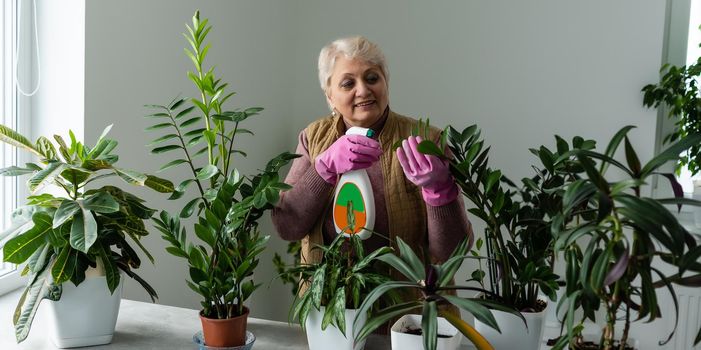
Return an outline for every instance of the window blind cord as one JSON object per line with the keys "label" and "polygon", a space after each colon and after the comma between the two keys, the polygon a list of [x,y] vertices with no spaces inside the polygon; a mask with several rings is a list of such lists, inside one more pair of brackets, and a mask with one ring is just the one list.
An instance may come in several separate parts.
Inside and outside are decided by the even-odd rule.
{"label": "window blind cord", "polygon": [[33,96],[39,89],[41,82],[41,68],[38,33],[37,28],[36,5],[36,0],[32,0],[33,16],[33,23],[35,40],[35,44],[37,60],[37,83],[36,87],[32,92],[28,93],[23,90],[20,83],[17,78],[18,58],[21,42],[22,42],[21,37],[22,0],[18,0],[18,11],[19,15],[17,21],[18,21],[17,32],[17,47],[14,56],[14,62],[13,77],[15,85],[21,94],[25,96]]}

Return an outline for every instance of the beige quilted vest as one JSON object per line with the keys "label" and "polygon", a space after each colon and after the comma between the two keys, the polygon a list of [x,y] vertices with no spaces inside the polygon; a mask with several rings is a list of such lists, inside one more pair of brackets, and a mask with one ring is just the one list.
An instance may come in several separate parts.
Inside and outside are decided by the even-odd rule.
{"label": "beige quilted vest", "polygon": [[[378,137],[383,151],[381,158],[382,172],[385,185],[385,200],[387,209],[389,229],[389,237],[393,248],[398,252],[395,237],[399,237],[406,242],[423,262],[424,254],[428,254],[428,238],[426,210],[420,188],[407,180],[392,147],[396,141],[402,140],[411,135],[411,131],[417,124],[416,120],[395,113],[390,110],[387,120]],[[313,164],[317,156],[333,144],[344,132],[344,124],[340,117],[327,116],[309,125],[306,130],[309,154]],[[332,200],[333,191],[328,198],[321,199],[328,203],[322,217],[318,219],[311,232],[302,239],[301,263],[318,263],[321,259],[321,250],[312,248],[323,243],[323,237],[322,228]],[[438,140],[440,135],[440,129],[431,127],[429,137],[433,140]],[[459,311],[454,307],[444,307],[439,308],[440,313],[449,312],[459,316]],[[306,285],[301,285],[300,294],[306,290]],[[400,278],[400,274],[393,272],[393,278]],[[420,295],[416,293],[412,298],[417,299]],[[449,294],[456,295],[453,290]],[[416,310],[419,314],[422,310]]]}
{"label": "beige quilted vest", "polygon": [[[382,173],[385,185],[385,200],[388,217],[390,242],[397,250],[395,237],[399,236],[418,254],[428,250],[426,208],[419,188],[405,178],[399,162],[392,149],[394,143],[409,136],[417,121],[390,111],[384,126],[379,135],[378,139],[384,152],[381,158]],[[307,127],[306,132],[309,154],[313,163],[317,156],[328,148],[343,134],[344,126],[340,117],[328,116],[313,123]],[[327,214],[326,210],[312,230],[302,241],[302,263],[312,263],[320,261],[322,252],[312,247],[323,244],[322,228]],[[431,132],[431,139],[437,139],[440,131],[432,127]],[[332,198],[324,198],[326,202],[331,203]]]}

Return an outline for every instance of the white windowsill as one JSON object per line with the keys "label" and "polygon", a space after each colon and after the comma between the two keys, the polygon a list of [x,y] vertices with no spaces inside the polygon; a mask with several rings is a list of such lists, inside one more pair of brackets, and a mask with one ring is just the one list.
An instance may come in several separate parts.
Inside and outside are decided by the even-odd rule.
{"label": "white windowsill", "polygon": [[19,288],[23,286],[26,282],[26,277],[21,277],[19,271],[14,271],[6,275],[0,276],[0,295],[6,294]]}

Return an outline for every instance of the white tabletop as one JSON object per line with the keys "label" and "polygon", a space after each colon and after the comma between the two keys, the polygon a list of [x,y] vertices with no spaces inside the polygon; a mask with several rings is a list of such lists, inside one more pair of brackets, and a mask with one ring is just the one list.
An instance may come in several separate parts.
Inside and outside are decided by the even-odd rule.
{"label": "white tabletop", "polygon": [[[201,329],[197,310],[126,300],[122,300],[120,311],[112,343],[108,345],[82,348],[80,349],[108,349],[112,350],[133,349],[171,350],[186,349],[191,350],[197,348],[192,340],[193,334]],[[16,344],[12,322],[12,314],[19,296],[19,290],[0,297],[0,349],[5,350],[23,349],[40,350],[57,349],[49,339],[49,321],[45,314],[46,307],[40,307],[28,338],[22,344]],[[248,319],[248,330],[255,334],[256,339],[253,349],[270,350],[308,350],[305,334],[298,325],[290,325],[286,323],[253,318]],[[389,336],[372,335],[367,341],[365,350],[381,350],[390,349]],[[471,349],[465,345],[463,349]]]}

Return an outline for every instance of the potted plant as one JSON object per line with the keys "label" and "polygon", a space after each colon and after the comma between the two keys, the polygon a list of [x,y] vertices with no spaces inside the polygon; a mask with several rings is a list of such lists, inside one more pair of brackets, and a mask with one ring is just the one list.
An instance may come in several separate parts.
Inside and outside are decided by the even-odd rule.
{"label": "potted plant", "polygon": [[[486,299],[476,298],[465,298],[452,295],[456,290],[470,290],[490,294],[490,292],[481,288],[457,285],[453,285],[453,277],[468,256],[468,239],[463,240],[443,264],[431,264],[420,260],[417,255],[401,238],[397,238],[398,254],[387,254],[377,258],[398,271],[405,279],[387,281],[373,289],[364,300],[358,312],[363,316],[380,297],[389,292],[405,291],[403,302],[386,307],[374,312],[356,336],[357,341],[364,339],[373,331],[391,319],[410,313],[421,308],[421,335],[416,339],[408,341],[413,344],[422,344],[424,349],[429,350],[441,349],[438,344],[452,345],[461,343],[453,339],[439,340],[438,335],[439,325],[447,321],[464,335],[479,349],[494,349],[484,337],[452,311],[444,312],[442,317],[438,317],[439,307],[457,307],[473,314],[475,318],[499,330],[499,326],[491,313],[490,308],[507,312],[520,316],[518,312]],[[394,339],[399,337],[393,333],[393,349],[400,349]],[[391,328],[398,329],[402,319]],[[359,315],[355,320],[358,324],[361,320]],[[456,332],[447,336],[459,336]]]}
{"label": "potted plant", "polygon": [[[566,297],[559,304],[559,308],[567,309],[563,328],[565,333],[555,345],[555,350],[570,346],[577,349],[587,349],[581,342],[584,318],[595,321],[596,311],[602,308],[605,312],[605,322],[598,344],[593,345],[593,349],[625,349],[632,319],[652,321],[662,316],[655,289],[665,288],[671,295],[675,308],[675,319],[678,319],[678,306],[674,285],[701,287],[701,265],[698,261],[701,251],[695,240],[664,205],[669,204],[689,204],[699,206],[701,202],[683,198],[657,199],[644,196],[642,188],[664,163],[678,160],[680,153],[701,142],[701,133],[688,134],[645,164],[641,163],[627,136],[632,126],[626,126],[614,136],[604,153],[588,150],[576,150],[572,152],[586,172],[586,177],[568,184],[563,197],[563,216],[576,216],[577,220],[553,229],[557,238],[555,248],[564,253],[566,266]],[[622,141],[624,145],[626,165],[612,157]],[[615,331],[617,320],[621,320],[623,330],[618,340]],[[582,310],[583,320],[576,319],[575,310]],[[618,172],[612,176],[606,171],[614,167]],[[701,342],[701,332],[696,336],[695,343]],[[670,340],[676,328],[661,345]],[[674,176],[667,176],[677,186]]]}
{"label": "potted plant", "polygon": [[[642,90],[644,94],[644,106],[657,108],[661,105],[668,107],[668,118],[676,118],[674,129],[663,139],[663,143],[670,143],[684,138],[690,135],[701,132],[701,94],[699,87],[701,72],[701,56],[693,64],[681,67],[668,64],[663,65],[660,71],[662,75],[659,83],[645,85]],[[701,171],[701,144],[690,145],[688,150],[680,157],[677,163],[677,173],[685,166],[694,176]]]}
{"label": "potted plant", "polygon": [[[554,256],[552,248],[553,239],[550,230],[554,217],[561,211],[562,185],[578,178],[583,171],[570,158],[561,156],[572,148],[591,149],[594,141],[575,138],[570,146],[562,137],[556,136],[557,148],[553,151],[544,146],[531,150],[542,162],[542,166],[533,166],[537,173],[529,178],[522,179],[522,187],[518,187],[499,171],[488,166],[489,147],[485,147],[479,130],[475,124],[460,131],[450,126],[443,131],[440,148],[434,142],[424,141],[418,146],[421,152],[441,157],[449,163],[452,174],[464,195],[474,206],[468,211],[486,223],[485,238],[487,273],[480,268],[473,272],[471,280],[477,281],[481,287],[490,291],[482,297],[523,313],[526,322],[512,314],[495,310],[494,314],[503,332],[496,332],[494,328],[478,319],[475,327],[497,348],[539,349],[547,303],[542,297],[543,293],[554,301],[558,276],[553,273]],[[446,146],[452,154],[450,158],[443,152]],[[565,216],[559,216],[563,220],[571,220]],[[488,276],[488,286],[484,280]]]}
{"label": "potted plant", "polygon": [[299,323],[306,332],[310,350],[320,350],[332,348],[347,350],[355,350],[364,348],[365,340],[355,341],[354,336],[364,324],[367,314],[358,310],[360,304],[370,290],[389,280],[388,274],[382,274],[383,269],[376,264],[379,259],[392,251],[391,247],[382,247],[366,255],[361,239],[354,235],[348,237],[340,234],[327,246],[314,247],[322,251],[321,260],[317,263],[296,265],[284,271],[281,277],[297,278],[302,292],[296,296],[291,308],[290,316]]}
{"label": "potted plant", "polygon": [[[169,253],[187,260],[190,269],[188,286],[202,297],[200,314],[206,345],[214,347],[240,346],[247,342],[246,321],[249,310],[245,306],[245,302],[259,285],[253,282],[252,276],[269,236],[261,235],[257,220],[279,200],[279,191],[291,188],[279,180],[279,170],[297,155],[283,153],[271,160],[260,173],[243,177],[233,166],[233,155],[247,156],[245,152],[235,147],[237,136],[253,132],[240,127],[241,122],[263,110],[257,107],[241,110],[225,111],[222,106],[234,93],[226,93],[227,84],[215,76],[213,68],[204,69],[204,60],[211,45],[203,43],[211,29],[207,19],[200,20],[198,10],[193,17],[186,36],[191,48],[184,50],[195,66],[195,72],[188,72],[188,76],[197,87],[199,99],[176,99],[166,106],[150,106],[158,110],[147,117],[158,120],[149,130],[167,129],[169,133],[154,139],[152,153],[179,152],[180,156],[162,166],[161,170],[183,165],[192,176],[179,184],[170,199],[181,199],[190,185],[196,184],[198,194],[189,200],[178,215],[174,216],[164,211],[154,220],[157,228],[170,245],[166,248]],[[203,244],[192,244],[178,217],[189,218],[196,210],[199,216],[193,230]],[[200,156],[206,154],[206,160],[200,161]]]}
{"label": "potted plant", "polygon": [[[680,67],[668,64],[663,65],[661,69],[661,77],[659,83],[646,85],[642,90],[644,94],[644,106],[656,108],[660,106],[665,106],[669,118],[675,120],[674,126],[670,133],[664,137],[663,144],[665,144],[679,140],[691,134],[701,132],[701,93],[698,86],[701,81],[701,57],[698,57],[695,63]],[[692,197],[697,200],[701,199],[701,152],[701,145],[696,144],[690,147],[680,158],[676,165],[676,174],[681,182],[691,186]],[[701,226],[701,208],[693,208],[694,220],[697,226]],[[689,170],[687,174],[683,169]]]}
{"label": "potted plant", "polygon": [[[34,143],[7,127],[0,125],[0,140],[30,152],[38,158],[38,163],[28,163],[23,167],[14,166],[0,170],[0,174],[7,176],[30,175],[28,186],[31,193],[27,205],[19,208],[12,214],[12,226],[0,235],[5,263],[26,264],[22,274],[29,274],[29,282],[20,299],[13,319],[17,341],[21,342],[28,336],[34,315],[43,299],[50,299],[54,316],[54,343],[60,348],[110,343],[113,334],[119,308],[122,284],[122,272],[140,283],[154,300],[157,296],[155,290],[132,270],[138,268],[142,262],[133,244],[153,263],[153,258],[139,241],[149,233],[143,224],[155,211],[145,206],[142,199],[111,185],[88,189],[98,179],[116,176],[130,184],[149,187],[159,192],[173,192],[173,184],[158,177],[116,167],[118,156],[112,153],[118,142],[104,137],[112,126],[108,126],[92,148],[84,145],[70,132],[70,144],[58,135],[54,136],[58,149],[47,137],[41,137]],[[38,192],[47,185],[64,190],[62,196]]]}

